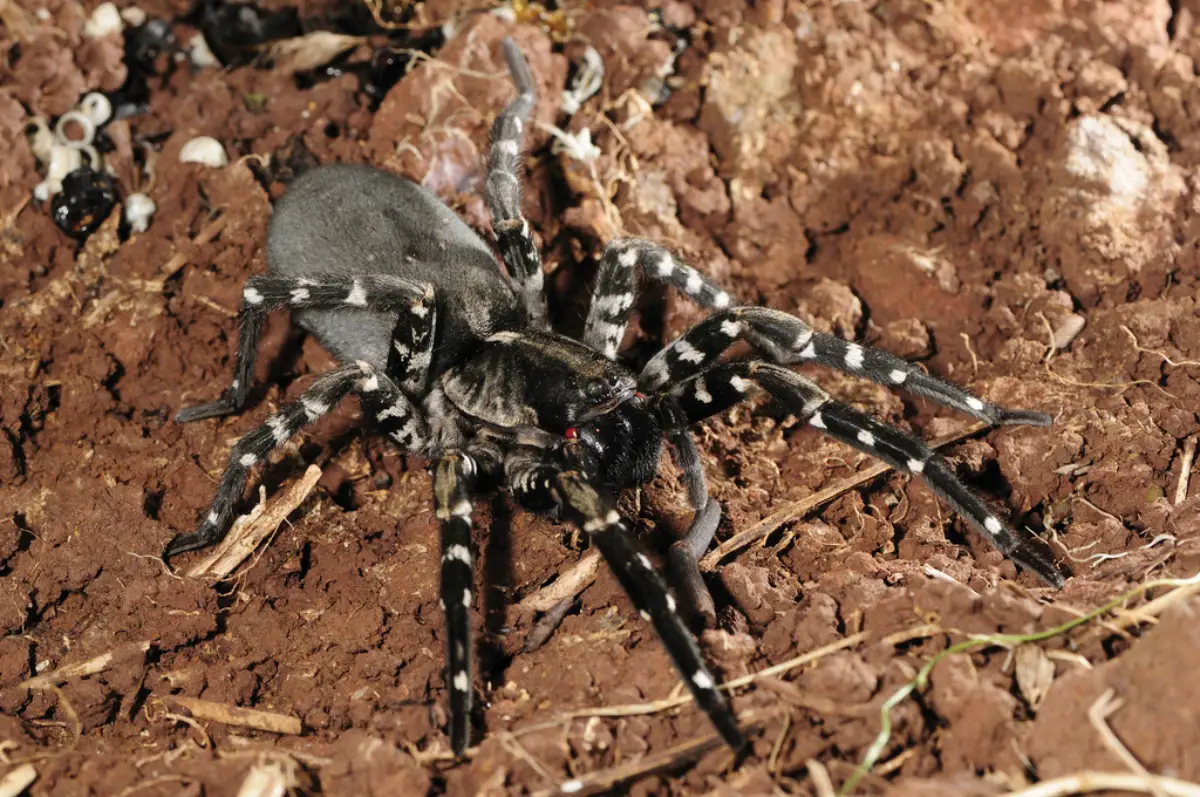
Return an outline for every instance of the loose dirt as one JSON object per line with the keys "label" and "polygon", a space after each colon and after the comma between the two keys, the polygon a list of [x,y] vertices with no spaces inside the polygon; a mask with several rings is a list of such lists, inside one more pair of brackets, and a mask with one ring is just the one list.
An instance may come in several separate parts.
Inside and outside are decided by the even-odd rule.
{"label": "loose dirt", "polygon": [[[817,794],[813,760],[841,787],[880,731],[880,706],[930,658],[971,635],[1026,634],[1060,625],[1150,578],[1188,577],[1200,570],[1200,479],[1189,483],[1198,424],[1200,232],[1200,6],[1188,0],[1024,0],[1004,3],[669,0],[647,10],[595,0],[490,13],[465,0],[432,0],[403,18],[434,25],[392,39],[417,49],[398,83],[351,69],[293,74],[286,61],[200,68],[160,53],[142,113],[108,124],[106,158],[124,195],[144,190],[158,206],[147,232],[133,233],[114,215],[81,245],[61,233],[32,189],[44,179],[25,127],[69,110],[86,90],[114,91],[127,82],[126,32],[84,37],[95,2],[0,3],[0,143],[0,761],[35,768],[34,795],[146,795],[319,794],[528,794],[646,762],[711,730],[691,705],[609,718],[587,711],[664,699],[681,689],[664,651],[604,566],[545,645],[526,653],[522,644],[540,615],[520,603],[587,555],[567,527],[494,502],[478,521],[481,742],[465,763],[450,761],[445,726],[436,536],[424,466],[360,435],[352,402],[281,449],[260,478],[270,502],[316,462],[322,481],[264,548],[220,584],[166,571],[157,554],[207,510],[232,443],[332,364],[328,354],[273,316],[249,409],[238,417],[176,425],[178,408],[216,397],[231,377],[241,283],[265,269],[264,238],[272,204],[298,169],[331,161],[371,162],[425,182],[483,233],[489,224],[480,193],[489,123],[512,95],[498,45],[510,33],[525,47],[542,94],[530,132],[525,209],[544,249],[556,325],[577,333],[597,253],[618,232],[666,241],[741,299],[796,313],[819,329],[888,349],[1001,403],[1052,412],[1054,427],[979,432],[944,449],[961,476],[1020,524],[1047,538],[1075,575],[1059,593],[1018,572],[921,484],[896,473],[872,479],[730,556],[711,575],[720,621],[701,641],[725,680],[753,673],[862,633],[856,641],[738,691],[733,705],[756,725],[753,753],[738,769],[720,748],[616,785],[630,794]],[[892,733],[855,794],[996,794],[1083,770],[1128,771],[1087,713],[1108,689],[1122,702],[1104,723],[1151,772],[1200,781],[1199,601],[1192,596],[1140,615],[1112,614],[1035,644],[992,646],[945,657],[924,689],[892,710]],[[759,400],[703,425],[698,434],[711,487],[726,509],[720,540],[873,463]],[[968,419],[838,373],[812,372],[831,393],[929,439],[966,427]],[[669,462],[631,509],[645,544],[660,557],[689,519],[683,490]],[[635,364],[702,315],[681,299],[650,289],[626,345]],[[342,4],[317,0],[296,8],[296,26],[362,35],[339,64],[365,63],[388,38]],[[606,66],[601,90],[568,115],[562,93],[591,44]],[[139,7],[191,48],[200,22],[183,0],[148,0]],[[238,714],[216,719],[196,706],[253,709],[300,726],[300,734],[266,732]],[[182,144],[203,134],[222,142],[227,166],[178,162]]]}

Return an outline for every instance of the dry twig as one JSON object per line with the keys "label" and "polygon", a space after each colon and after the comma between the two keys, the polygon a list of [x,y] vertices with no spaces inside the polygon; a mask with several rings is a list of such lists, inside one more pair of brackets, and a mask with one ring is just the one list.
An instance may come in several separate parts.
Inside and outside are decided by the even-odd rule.
{"label": "dry twig", "polygon": [[1185,439],[1182,453],[1179,479],[1177,483],[1173,504],[1178,505],[1186,500],[1191,472],[1197,447],[1197,435],[1192,435]]}
{"label": "dry twig", "polygon": [[107,669],[116,659],[135,652],[145,653],[151,646],[151,642],[141,642],[127,645],[80,663],[64,666],[28,679],[18,685],[18,689],[48,689],[73,678],[97,674]]}
{"label": "dry twig", "polygon": [[539,612],[549,611],[565,599],[574,597],[594,581],[601,557],[598,551],[594,549],[589,551],[574,564],[561,573],[552,583],[530,594],[520,601],[521,606]]}
{"label": "dry twig", "polygon": [[174,702],[186,709],[196,718],[217,722],[230,726],[247,727],[274,733],[296,735],[301,733],[302,728],[300,718],[261,710],[223,704],[198,698],[172,695],[162,699]]}
{"label": "dry twig", "polygon": [[227,536],[213,552],[195,565],[187,574],[192,578],[206,577],[215,580],[223,580],[254,552],[263,541],[273,534],[287,517],[307,499],[322,475],[321,468],[314,464],[309,467],[297,482],[292,485],[269,506],[265,505],[265,490],[260,489],[260,495],[264,496],[251,512],[235,521]]}
{"label": "dry twig", "polygon": [[16,797],[24,792],[38,777],[38,773],[32,764],[25,763],[11,770],[0,780],[0,797]]}

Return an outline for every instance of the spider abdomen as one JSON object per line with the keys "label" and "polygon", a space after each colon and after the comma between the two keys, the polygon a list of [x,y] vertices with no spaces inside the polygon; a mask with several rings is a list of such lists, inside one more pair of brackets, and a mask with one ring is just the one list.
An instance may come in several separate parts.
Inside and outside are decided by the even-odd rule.
{"label": "spider abdomen", "polygon": [[[526,318],[519,301],[499,271],[493,251],[466,223],[429,191],[404,178],[364,165],[332,164],[310,170],[295,180],[275,207],[269,227],[267,249],[269,270],[273,275],[291,277],[390,275],[434,288],[437,303],[439,344],[431,370],[433,376],[460,359],[466,348],[496,331],[523,328]],[[293,310],[296,323],[316,336],[343,363],[362,359],[383,370],[399,311],[384,312],[367,306]]]}

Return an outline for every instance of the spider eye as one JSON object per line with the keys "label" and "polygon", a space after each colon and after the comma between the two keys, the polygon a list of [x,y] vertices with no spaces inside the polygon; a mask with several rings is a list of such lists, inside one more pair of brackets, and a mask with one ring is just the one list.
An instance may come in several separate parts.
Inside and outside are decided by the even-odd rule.
{"label": "spider eye", "polygon": [[608,384],[602,380],[594,380],[587,383],[584,388],[584,394],[590,400],[595,401],[599,401],[603,399],[608,395],[610,388]]}

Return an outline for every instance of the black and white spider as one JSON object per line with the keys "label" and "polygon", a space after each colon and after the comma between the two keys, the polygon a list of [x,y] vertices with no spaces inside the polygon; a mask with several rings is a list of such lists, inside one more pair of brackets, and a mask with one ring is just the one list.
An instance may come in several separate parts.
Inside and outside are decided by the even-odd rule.
{"label": "black and white spider", "polygon": [[[708,492],[690,427],[764,389],[810,425],[905,471],[915,472],[1001,551],[1054,586],[1063,583],[1052,559],[1036,538],[1022,539],[958,480],[944,461],[921,442],[841,403],[783,365],[811,361],[903,389],[996,424],[1049,424],[1048,415],[992,405],[891,355],[819,333],[785,312],[733,304],[728,294],[654,242],[630,238],[614,240],[603,254],[582,342],[549,330],[540,257],[520,208],[519,171],[523,128],[535,104],[534,79],[517,45],[506,39],[503,51],[519,95],[494,121],[486,187],[494,234],[508,274],[503,274],[490,247],[437,198],[409,181],[369,167],[330,164],[299,176],[274,210],[267,243],[270,274],[250,278],[244,288],[235,379],[218,401],[181,410],[176,420],[186,422],[237,412],[246,404],[263,320],[269,310],[286,307],[341,363],[235,445],[211,508],[194,532],[177,535],[165,548],[164,559],[217,543],[227,531],[253,465],[352,392],[360,399],[364,421],[404,451],[430,459],[435,513],[441,524],[441,598],[446,624],[451,746],[459,754],[469,745],[473,682],[469,612],[473,601],[471,520],[477,489],[498,480],[521,505],[535,511],[556,511],[583,529],[614,571],[642,616],[653,624],[697,701],[731,747],[741,750],[746,741],[665,584],[614,507],[619,491],[648,482],[656,472],[663,437],[683,472],[695,515],[687,534],[670,550],[670,561],[689,600],[712,605],[696,563],[712,541],[722,510]],[[653,357],[637,375],[616,359],[634,301],[635,273],[669,284],[714,312]],[[770,360],[727,361],[721,356],[735,341],[748,341]]]}

